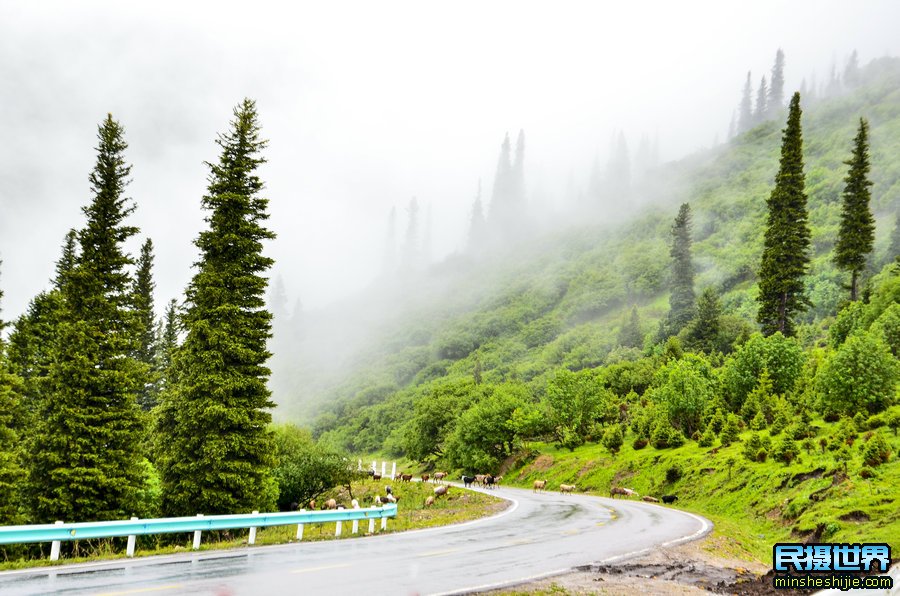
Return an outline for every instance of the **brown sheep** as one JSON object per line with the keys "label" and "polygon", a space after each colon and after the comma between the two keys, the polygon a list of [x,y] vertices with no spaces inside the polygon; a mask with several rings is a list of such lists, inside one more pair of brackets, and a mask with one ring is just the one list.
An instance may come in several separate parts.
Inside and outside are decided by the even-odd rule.
{"label": "brown sheep", "polygon": [[382,477],[381,474],[373,474],[372,479],[378,481],[376,480],[381,480]]}
{"label": "brown sheep", "polygon": [[308,507],[309,509],[314,510],[316,509],[316,500],[314,499],[309,501]]}
{"label": "brown sheep", "polygon": [[494,479],[494,484],[495,486],[499,486],[503,478],[502,474],[501,476],[496,476]]}
{"label": "brown sheep", "polygon": [[433,481],[440,483],[441,483],[446,476],[447,476],[447,472],[437,472],[433,474]]}
{"label": "brown sheep", "polygon": [[425,501],[424,506],[428,507],[434,504],[435,498],[434,496],[428,496]]}
{"label": "brown sheep", "polygon": [[421,482],[424,483],[428,482],[430,475],[428,474],[422,474],[421,478]]}
{"label": "brown sheep", "polygon": [[651,496],[644,496],[642,499],[643,501],[653,503],[658,503],[659,499],[656,498]]}
{"label": "brown sheep", "polygon": [[564,494],[568,494],[573,492],[574,491],[576,487],[574,485],[560,484],[560,492]]}
{"label": "brown sheep", "polygon": [[547,481],[545,480],[535,480],[533,484],[533,492],[544,490],[546,486]]}
{"label": "brown sheep", "polygon": [[448,492],[449,486],[447,485],[440,485],[442,486],[435,487],[434,490],[434,495],[435,497],[439,497],[447,494]]}
{"label": "brown sheep", "polygon": [[400,475],[400,480],[403,482],[409,482],[412,480],[413,476],[412,474],[404,474]]}
{"label": "brown sheep", "polygon": [[337,509],[337,503],[335,499],[328,499],[324,505],[324,509],[333,510]]}

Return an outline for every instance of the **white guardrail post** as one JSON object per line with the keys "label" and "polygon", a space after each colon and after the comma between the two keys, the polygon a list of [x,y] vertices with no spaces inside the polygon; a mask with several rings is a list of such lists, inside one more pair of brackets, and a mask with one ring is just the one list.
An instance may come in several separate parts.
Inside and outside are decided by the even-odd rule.
{"label": "white guardrail post", "polygon": [[[199,550],[200,546],[201,538],[201,530],[195,530],[193,538],[193,544],[192,546],[193,550]],[[202,518],[204,514],[197,514],[197,518]]]}
{"label": "white guardrail post", "polygon": [[[248,545],[255,545],[257,527],[251,527],[249,530]],[[258,515],[260,511],[254,510],[251,515]]]}
{"label": "white guardrail post", "polygon": [[368,530],[368,534],[374,534],[375,530],[375,519],[370,517],[369,521]]}
{"label": "white guardrail post", "polygon": [[[136,541],[136,535],[128,535],[127,541],[126,556],[130,558],[134,556]],[[131,521],[137,521],[139,517],[130,517]]]}
{"label": "white guardrail post", "polygon": [[[303,538],[304,529],[304,525],[303,523],[299,523],[297,527],[296,539],[301,542]],[[305,508],[300,510],[301,514],[306,512]]]}
{"label": "white guardrail post", "polygon": [[381,477],[384,478],[386,474],[386,463],[387,462],[383,461],[381,463]]}
{"label": "white guardrail post", "polygon": [[[336,523],[335,533],[335,537],[340,537],[342,532],[342,521],[338,520]],[[344,507],[338,507],[337,510],[340,511],[344,510]]]}
{"label": "white guardrail post", "polygon": [[[51,549],[50,560],[53,561],[59,560],[61,547],[61,541],[57,540],[51,543]],[[54,525],[60,525],[64,524],[64,521],[57,520]]]}
{"label": "white guardrail post", "polygon": [[396,472],[396,462],[392,462],[392,466],[391,475],[390,477],[392,481],[395,480]]}
{"label": "white guardrail post", "polygon": [[[357,534],[358,532],[359,521],[355,518],[352,523],[352,534]],[[352,502],[353,509],[360,509],[358,501],[355,498]]]}

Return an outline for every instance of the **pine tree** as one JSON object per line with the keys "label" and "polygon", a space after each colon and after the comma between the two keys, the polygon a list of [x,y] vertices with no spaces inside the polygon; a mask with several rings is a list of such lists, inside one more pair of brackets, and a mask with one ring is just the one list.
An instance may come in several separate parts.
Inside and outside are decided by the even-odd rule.
{"label": "pine tree", "polygon": [[216,139],[222,151],[217,163],[208,163],[210,170],[208,190],[202,201],[209,225],[195,242],[201,254],[194,277],[187,288],[182,323],[188,335],[174,355],[175,390],[164,393],[157,422],[164,511],[168,515],[219,514],[271,509],[275,503],[277,489],[272,478],[274,444],[267,426],[271,420],[270,408],[274,407],[266,382],[268,377],[266,341],[270,337],[272,315],[265,309],[266,272],[274,262],[262,254],[263,242],[275,237],[264,225],[268,200],[259,196],[264,184],[255,171],[265,160],[260,154],[267,142],[261,139],[255,103],[247,98],[235,108],[230,130]]}
{"label": "pine tree", "polygon": [[698,298],[696,315],[688,327],[685,339],[688,346],[705,352],[710,353],[720,348],[719,344],[720,322],[722,311],[718,295],[714,288],[708,286]]}
{"label": "pine tree", "polygon": [[636,306],[633,306],[629,318],[623,324],[620,330],[619,337],[619,344],[624,347],[633,348],[643,348],[643,334],[639,314]]}
{"label": "pine tree", "polygon": [[768,92],[766,80],[766,76],[763,76],[760,83],[757,93],[756,104],[756,110],[754,114],[754,121],[756,124],[764,122],[767,118],[768,106],[767,107]]}
{"label": "pine tree", "polygon": [[26,474],[20,463],[22,454],[20,437],[25,429],[26,416],[21,403],[21,397],[24,390],[22,379],[10,372],[2,340],[0,340],[0,525],[14,525],[23,523],[21,489]]}
{"label": "pine tree", "polygon": [[892,232],[891,239],[887,254],[887,262],[891,262],[894,261],[900,257],[900,212],[895,217],[895,224]]}
{"label": "pine tree", "polygon": [[163,318],[160,322],[156,342],[156,369],[160,371],[161,380],[160,385],[160,393],[172,385],[171,380],[173,357],[178,347],[178,313],[176,300],[172,299],[168,304]]}
{"label": "pine tree", "polygon": [[690,322],[694,315],[695,304],[694,279],[694,273],[691,252],[692,241],[691,234],[691,212],[689,204],[683,203],[680,208],[672,229],[672,244],[670,250],[670,255],[673,261],[671,279],[670,309],[667,320],[668,334],[675,335]]}
{"label": "pine tree", "polygon": [[768,111],[771,116],[778,116],[777,112],[782,109],[784,98],[784,52],[779,48],[776,53],[775,61],[771,72],[770,85],[768,96]]}
{"label": "pine tree", "polygon": [[752,99],[752,91],[751,72],[748,71],[741,101],[739,107],[738,132],[742,133],[752,128],[753,124]]}
{"label": "pine tree", "polygon": [[779,331],[787,337],[795,334],[794,317],[809,305],[805,292],[803,279],[809,263],[810,230],[808,223],[803,165],[800,98],[799,93],[795,93],[790,103],[787,125],[783,132],[779,172],[776,176],[774,189],[767,201],[768,213],[763,252],[759,275],[758,313],[757,320],[761,324],[763,333],[767,336]]}
{"label": "pine tree", "polygon": [[36,521],[117,519],[138,513],[138,492],[144,485],[140,415],[135,398],[143,380],[142,367],[135,359],[139,326],[132,302],[132,281],[127,269],[134,263],[121,246],[139,230],[124,223],[135,207],[123,194],[131,168],[124,160],[125,143],[122,128],[110,115],[99,127],[96,165],[89,178],[94,199],[83,210],[88,222],[78,233],[79,252],[71,271],[63,274],[61,293],[63,301],[57,339],[47,377],[48,395],[40,402],[36,428],[29,444],[28,497]]}
{"label": "pine tree", "polygon": [[834,262],[837,267],[851,273],[850,296],[851,301],[857,300],[858,277],[865,269],[868,255],[872,252],[874,241],[875,221],[870,208],[870,187],[872,183],[868,178],[870,167],[868,145],[868,122],[861,118],[851,157],[845,164],[851,167],[845,179],[840,226],[834,254]]}
{"label": "pine tree", "polygon": [[508,216],[512,182],[512,175],[513,169],[511,161],[511,153],[509,135],[506,134],[502,143],[494,180],[488,218],[490,225],[495,229],[504,230]]}
{"label": "pine tree", "polygon": [[396,271],[397,265],[396,261],[397,257],[396,224],[396,207],[392,207],[388,219],[388,225],[385,243],[383,266],[383,274],[388,275],[393,275]]}
{"label": "pine tree", "polygon": [[140,390],[137,398],[138,404],[143,410],[148,411],[156,405],[157,398],[156,391],[156,384],[159,373],[155,366],[156,346],[156,323],[154,309],[153,292],[155,288],[152,272],[154,258],[152,240],[148,238],[142,246],[137,263],[133,292],[133,302],[138,324],[138,345],[135,355],[136,360],[145,366],[145,380],[144,385]]}
{"label": "pine tree", "polygon": [[859,83],[859,74],[858,55],[856,50],[854,50],[849,58],[844,70],[843,79],[844,86],[850,89],[855,88]]}
{"label": "pine tree", "polygon": [[486,226],[481,198],[481,183],[479,179],[478,189],[475,200],[473,204],[470,220],[470,225],[468,234],[467,247],[469,252],[476,255],[481,254],[485,248],[488,240]]}
{"label": "pine tree", "polygon": [[410,272],[418,269],[421,254],[421,250],[419,235],[419,206],[416,197],[412,197],[407,208],[407,214],[408,220],[403,249],[403,258],[402,267],[404,272]]}

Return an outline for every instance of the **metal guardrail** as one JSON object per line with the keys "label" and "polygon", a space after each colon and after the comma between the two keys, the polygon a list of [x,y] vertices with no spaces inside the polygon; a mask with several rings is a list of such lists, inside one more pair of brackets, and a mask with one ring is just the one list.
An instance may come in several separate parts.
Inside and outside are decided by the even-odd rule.
{"label": "metal guardrail", "polygon": [[354,533],[359,520],[370,520],[370,531],[374,530],[374,519],[382,519],[382,530],[386,527],[386,519],[397,515],[397,504],[386,504],[380,507],[328,510],[322,511],[304,511],[226,515],[167,518],[119,520],[114,521],[43,524],[12,526],[0,526],[0,544],[52,542],[51,560],[59,559],[59,542],[85,539],[129,537],[128,556],[133,556],[135,536],[142,535],[194,532],[194,549],[199,548],[201,531],[249,528],[251,533],[249,543],[254,544],[256,528],[298,524],[297,538],[301,539],[304,524],[337,522],[336,535],[340,535],[340,523],[346,521],[354,521]]}

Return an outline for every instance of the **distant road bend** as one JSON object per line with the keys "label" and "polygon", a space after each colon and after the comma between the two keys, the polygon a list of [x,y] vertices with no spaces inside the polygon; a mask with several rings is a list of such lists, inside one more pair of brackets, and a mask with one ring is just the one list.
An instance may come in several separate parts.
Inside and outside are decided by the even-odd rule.
{"label": "distant road bend", "polygon": [[502,488],[489,492],[512,500],[511,506],[498,516],[457,525],[350,540],[300,543],[224,551],[181,554],[27,570],[0,572],[0,594],[11,596],[46,594],[117,594],[188,594],[227,596],[286,594],[410,595],[467,593],[562,573],[575,566],[623,559],[656,548],[699,538],[711,530],[711,523],[703,518],[671,508],[623,499],[619,500],[551,492],[533,494],[530,490]]}

